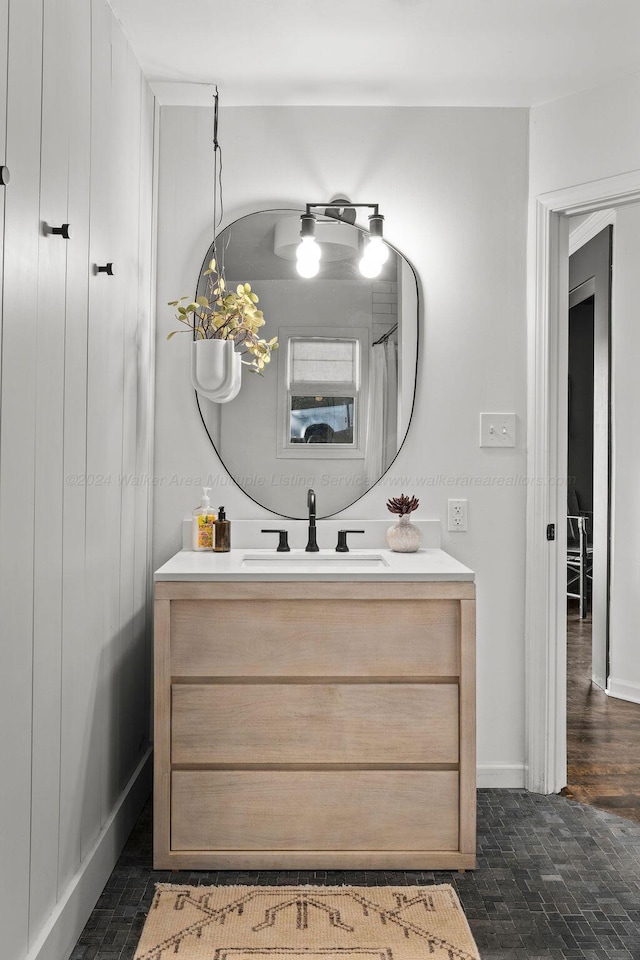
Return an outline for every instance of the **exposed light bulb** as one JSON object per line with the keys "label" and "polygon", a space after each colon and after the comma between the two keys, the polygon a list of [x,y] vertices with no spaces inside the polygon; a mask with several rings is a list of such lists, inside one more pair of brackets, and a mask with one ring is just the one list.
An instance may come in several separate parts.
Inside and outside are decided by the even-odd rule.
{"label": "exposed light bulb", "polygon": [[320,265],[318,259],[310,260],[312,259],[303,259],[299,258],[297,261],[296,268],[299,275],[305,278],[312,278],[318,274]]}
{"label": "exposed light bulb", "polygon": [[374,260],[382,266],[388,260],[389,252],[388,248],[384,242],[382,237],[378,236],[371,236],[368,241],[364,256],[368,259]]}
{"label": "exposed light bulb", "polygon": [[306,236],[302,238],[296,252],[296,257],[299,262],[303,261],[312,262],[318,262],[321,257],[321,249],[313,236]]}
{"label": "exposed light bulb", "polygon": [[297,271],[299,275],[305,278],[310,278],[316,276],[319,270],[319,263],[321,256],[321,250],[313,235],[308,235],[303,237],[296,251],[297,265]]}
{"label": "exposed light bulb", "polygon": [[382,263],[364,255],[359,262],[359,268],[360,272],[364,277],[372,279],[380,275],[382,267]]}

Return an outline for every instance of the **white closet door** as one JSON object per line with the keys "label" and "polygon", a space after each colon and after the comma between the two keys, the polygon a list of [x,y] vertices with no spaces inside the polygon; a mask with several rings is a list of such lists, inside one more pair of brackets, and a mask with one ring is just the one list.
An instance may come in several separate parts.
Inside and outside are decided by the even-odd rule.
{"label": "white closet door", "polygon": [[70,42],[65,51],[67,62],[66,76],[73,79],[67,90],[66,108],[69,125],[68,195],[68,220],[73,226],[73,240],[67,250],[64,388],[62,557],[62,636],[60,770],[60,814],[58,887],[60,896],[80,865],[82,812],[87,788],[85,780],[90,725],[94,716],[93,683],[87,651],[96,640],[87,633],[86,586],[85,582],[87,382],[88,285],[104,278],[94,276],[89,261],[90,115],[91,79],[91,9],[85,0],[67,0],[58,7]]}
{"label": "white closet door", "polygon": [[119,566],[120,627],[118,635],[118,661],[122,666],[118,676],[118,741],[120,745],[116,773],[119,789],[128,781],[137,761],[140,735],[136,715],[136,706],[141,694],[138,671],[135,666],[138,641],[134,628],[134,552],[136,489],[135,485],[137,428],[137,357],[140,164],[141,102],[141,71],[122,35],[119,31],[112,44],[113,67],[112,96],[119,121],[113,130],[112,150],[113,202],[119,228],[117,237],[119,254],[122,264],[117,312],[121,336],[122,390],[120,515],[121,519]]}
{"label": "white closet door", "polygon": [[[141,468],[150,471],[152,425],[150,380],[153,121],[153,99],[106,0],[0,0],[0,164],[10,167],[10,184],[0,188],[0,457],[0,756],[2,760],[0,811],[0,923],[3,959],[24,957],[34,947],[72,883],[83,883],[81,866],[115,808],[148,743],[149,631],[148,489],[136,482]],[[49,234],[49,228],[71,224],[71,239]],[[114,262],[116,277],[97,272],[95,266]]]}
{"label": "white closet door", "polygon": [[119,150],[113,161],[119,187],[116,197],[119,220],[123,226],[121,237],[124,261],[123,282],[123,361],[124,377],[122,453],[120,572],[120,613],[119,656],[126,669],[121,671],[119,693],[119,741],[121,745],[118,774],[121,787],[129,779],[148,744],[148,731],[144,677],[148,675],[149,663],[146,644],[146,616],[150,577],[147,536],[149,486],[144,482],[150,471],[149,389],[150,371],[150,239],[153,129],[153,98],[130,49],[121,42],[113,47],[114,62],[120,64],[113,77],[114,104],[119,104],[118,115],[125,120],[115,139]]}
{"label": "white closet door", "polygon": [[104,169],[100,157],[99,176],[109,201],[109,259],[117,263],[117,272],[110,287],[107,315],[101,320],[109,333],[102,361],[105,368],[104,394],[101,400],[99,431],[102,436],[108,481],[105,492],[104,523],[101,546],[107,561],[106,577],[102,586],[105,596],[106,631],[103,644],[104,681],[106,692],[102,722],[103,741],[102,822],[106,821],[119,796],[119,772],[121,745],[119,739],[120,694],[123,673],[127,668],[121,657],[121,620],[120,575],[122,523],[121,490],[123,436],[124,356],[123,331],[125,282],[128,271],[126,240],[126,224],[121,197],[126,179],[121,157],[126,154],[126,135],[122,110],[126,111],[125,97],[115,95],[121,84],[122,62],[120,36],[110,15],[110,36],[111,72],[109,98],[108,144],[105,153],[108,167]]}
{"label": "white closet door", "polygon": [[[64,16],[64,5],[44,3],[40,202],[40,220],[45,226],[39,237],[37,261],[37,302],[33,356],[36,374],[35,449],[33,683],[31,870],[30,901],[30,930],[38,932],[58,900],[58,839],[60,812],[60,758],[62,639],[62,560],[65,340],[67,256],[71,245],[78,243],[75,232],[70,240],[46,233],[48,227],[58,228],[69,222],[68,203],[69,120],[73,107],[73,84],[69,82],[68,61],[73,45],[73,24]],[[70,225],[77,231],[78,222]]]}
{"label": "white closet door", "polygon": [[[109,718],[112,707],[109,689],[112,667],[107,616],[114,576],[112,559],[106,548],[107,538],[113,536],[114,524],[119,528],[119,516],[113,517],[107,509],[107,491],[114,478],[110,477],[110,464],[107,453],[107,426],[113,414],[111,393],[109,389],[109,348],[114,335],[112,327],[112,304],[115,284],[103,281],[116,279],[101,274],[89,281],[89,325],[87,337],[87,366],[90,373],[87,384],[86,515],[86,577],[85,581],[86,625],[85,672],[87,691],[93,705],[85,731],[85,747],[86,755],[81,837],[81,854],[83,858],[94,843],[102,824],[102,794],[105,763],[115,739]],[[113,260],[117,271],[120,266],[111,243],[110,163],[111,113],[111,13],[104,0],[92,0],[91,56],[92,60],[90,153],[91,169],[90,207],[90,263],[104,264]]]}
{"label": "white closet door", "polygon": [[154,334],[152,308],[154,297],[152,269],[153,255],[153,158],[155,120],[154,97],[147,83],[142,82],[142,108],[140,128],[140,166],[138,283],[137,418],[136,475],[142,480],[135,491],[136,503],[135,509],[134,612],[136,643],[136,675],[143,677],[143,688],[138,690],[134,702],[136,710],[135,725],[139,735],[139,752],[143,753],[149,742],[152,648],[151,540],[150,535],[152,524],[150,513],[153,467],[154,347]]}
{"label": "white closet door", "polygon": [[0,793],[0,820],[5,828],[0,833],[0,862],[6,866],[0,872],[0,925],[4,957],[24,956],[28,945],[30,833],[34,571],[34,472],[35,468],[37,273],[40,226],[39,193],[42,0],[12,0],[7,85],[6,162],[11,172],[11,183],[5,191],[5,242],[4,257],[0,461],[0,608],[2,612],[3,655],[0,673],[0,755],[2,759],[2,789]]}

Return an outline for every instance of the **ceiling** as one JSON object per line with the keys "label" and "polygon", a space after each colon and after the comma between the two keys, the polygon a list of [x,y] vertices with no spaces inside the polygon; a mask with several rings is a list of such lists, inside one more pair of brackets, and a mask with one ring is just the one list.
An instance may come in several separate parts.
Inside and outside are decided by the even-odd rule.
{"label": "ceiling", "polygon": [[218,83],[223,105],[408,105],[530,106],[598,86],[640,71],[640,0],[321,0],[109,0],[145,72],[164,102],[197,102],[205,91],[197,85]]}

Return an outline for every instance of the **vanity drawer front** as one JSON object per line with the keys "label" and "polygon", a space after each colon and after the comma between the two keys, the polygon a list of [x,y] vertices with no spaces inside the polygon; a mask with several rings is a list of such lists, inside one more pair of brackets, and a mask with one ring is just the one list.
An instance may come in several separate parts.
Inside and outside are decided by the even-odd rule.
{"label": "vanity drawer front", "polygon": [[175,771],[172,775],[171,850],[346,850],[450,851],[458,849],[458,773],[453,771]]}
{"label": "vanity drawer front", "polygon": [[457,600],[310,600],[245,601],[234,600],[172,600],[171,605],[171,672],[173,676],[308,676],[453,677],[459,674],[459,604]]}
{"label": "vanity drawer front", "polygon": [[453,684],[359,683],[326,684],[322,683],[214,684],[174,684],[172,701],[172,763],[204,763],[264,764],[269,763],[369,763],[373,764],[430,763],[456,763],[458,759],[458,686]]}

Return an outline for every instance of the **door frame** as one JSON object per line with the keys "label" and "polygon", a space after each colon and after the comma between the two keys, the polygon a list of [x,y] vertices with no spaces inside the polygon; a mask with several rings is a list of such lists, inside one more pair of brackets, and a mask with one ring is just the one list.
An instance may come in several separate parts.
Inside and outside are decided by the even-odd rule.
{"label": "door frame", "polygon": [[[527,476],[525,642],[526,693],[527,789],[542,793],[556,793],[566,785],[566,515],[567,437],[568,289],[569,215],[591,213],[640,201],[640,170],[540,195],[531,199],[528,254],[528,299]],[[556,540],[547,540],[548,524],[555,525]]]}

